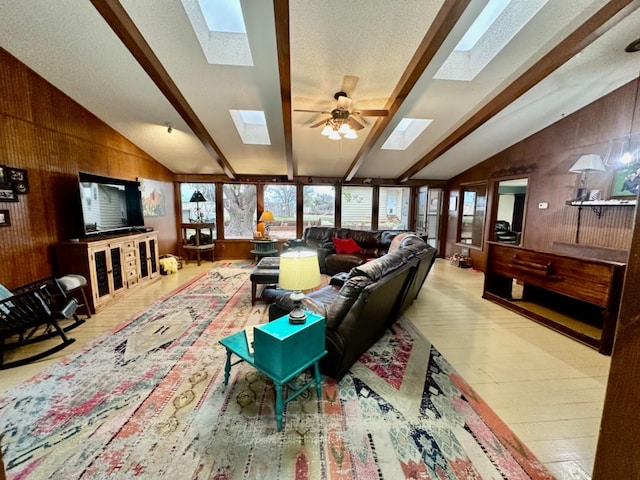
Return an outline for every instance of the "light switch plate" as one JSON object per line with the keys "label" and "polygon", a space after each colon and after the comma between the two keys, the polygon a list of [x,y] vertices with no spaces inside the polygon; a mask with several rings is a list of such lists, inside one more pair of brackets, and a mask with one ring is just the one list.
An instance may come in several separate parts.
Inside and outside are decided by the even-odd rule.
{"label": "light switch plate", "polygon": [[541,202],[538,204],[538,208],[541,209],[547,209],[549,205],[548,206],[548,202]]}

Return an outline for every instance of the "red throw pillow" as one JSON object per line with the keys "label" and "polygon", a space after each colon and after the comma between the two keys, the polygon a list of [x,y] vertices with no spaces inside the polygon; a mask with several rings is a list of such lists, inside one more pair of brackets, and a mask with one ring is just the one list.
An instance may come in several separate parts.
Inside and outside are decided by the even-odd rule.
{"label": "red throw pillow", "polygon": [[361,248],[352,238],[344,239],[336,238],[332,238],[336,251],[338,254],[342,253],[351,254],[360,252]]}

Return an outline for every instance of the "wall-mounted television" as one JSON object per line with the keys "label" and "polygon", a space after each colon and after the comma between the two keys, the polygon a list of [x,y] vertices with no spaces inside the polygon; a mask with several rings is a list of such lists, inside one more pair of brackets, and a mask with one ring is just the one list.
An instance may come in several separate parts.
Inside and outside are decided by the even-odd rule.
{"label": "wall-mounted television", "polygon": [[144,228],[144,221],[140,185],[137,181],[118,179],[79,172],[78,176],[82,214],[84,236],[88,236],[115,233],[122,231],[134,231]]}

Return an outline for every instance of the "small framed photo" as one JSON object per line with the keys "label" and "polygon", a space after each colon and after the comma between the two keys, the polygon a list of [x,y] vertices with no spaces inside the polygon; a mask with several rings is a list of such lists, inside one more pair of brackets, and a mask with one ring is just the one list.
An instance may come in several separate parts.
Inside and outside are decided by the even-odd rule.
{"label": "small framed photo", "polygon": [[4,167],[5,173],[5,182],[12,183],[14,191],[18,194],[23,194],[28,193],[29,189],[28,176],[27,171],[23,169],[14,168],[10,167]]}
{"label": "small framed photo", "polygon": [[9,210],[0,210],[0,227],[6,226],[10,226],[10,221]]}
{"label": "small framed photo", "polygon": [[11,183],[0,183],[0,202],[19,202],[16,194]]}

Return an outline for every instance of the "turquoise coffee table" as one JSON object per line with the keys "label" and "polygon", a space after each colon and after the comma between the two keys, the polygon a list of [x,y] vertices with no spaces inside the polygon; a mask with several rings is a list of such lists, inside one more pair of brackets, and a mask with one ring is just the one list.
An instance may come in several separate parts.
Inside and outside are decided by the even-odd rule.
{"label": "turquoise coffee table", "polygon": [[[226,359],[224,385],[228,385],[231,367],[243,361],[247,362],[274,382],[276,391],[275,412],[278,432],[282,430],[282,423],[284,406],[315,383],[318,400],[322,394],[318,362],[327,352],[325,348],[325,317],[307,311],[307,322],[301,325],[290,325],[287,315],[266,324],[256,325],[254,329],[254,355],[249,352],[244,330],[224,338],[218,342],[226,348]],[[301,386],[293,386],[289,397],[283,398],[283,387],[291,381],[310,366],[314,367],[314,378]],[[232,362],[232,354],[238,355],[239,360]]]}

